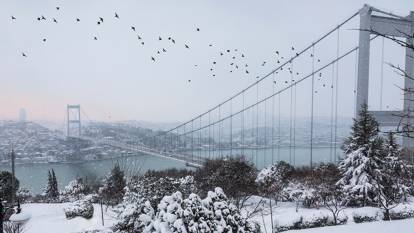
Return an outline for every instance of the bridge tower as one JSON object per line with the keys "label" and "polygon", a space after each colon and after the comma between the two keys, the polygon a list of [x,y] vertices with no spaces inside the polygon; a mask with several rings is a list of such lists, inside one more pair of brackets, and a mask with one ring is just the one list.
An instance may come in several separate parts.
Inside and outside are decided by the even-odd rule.
{"label": "bridge tower", "polygon": [[[413,38],[411,37],[414,33],[414,13],[412,10],[409,16],[403,17],[384,12],[368,5],[364,5],[364,7],[359,11],[360,17],[359,46],[358,63],[357,97],[356,100],[356,113],[358,113],[364,103],[368,104],[370,49],[370,39],[371,33],[377,33],[382,35],[399,37],[400,38],[406,38],[406,43],[413,44]],[[413,115],[414,111],[414,93],[405,92],[404,95],[403,111],[370,111],[382,126],[389,127],[397,127],[401,123],[401,116]],[[410,77],[414,77],[414,52],[411,48],[406,48],[405,61],[405,71]],[[414,138],[403,137],[403,147],[414,152]],[[404,84],[405,90],[414,90],[414,80],[405,77]],[[404,124],[414,125],[413,116],[402,119]],[[373,14],[373,12],[380,13],[382,16]]]}
{"label": "bridge tower", "polygon": [[[67,105],[67,137],[74,136],[81,136],[81,114],[80,105]],[[76,134],[73,134],[72,130],[74,130]]]}

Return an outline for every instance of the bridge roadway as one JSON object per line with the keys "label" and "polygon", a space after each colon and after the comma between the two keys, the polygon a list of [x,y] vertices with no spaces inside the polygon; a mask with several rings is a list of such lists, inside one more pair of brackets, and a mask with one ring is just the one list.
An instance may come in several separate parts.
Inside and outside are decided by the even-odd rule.
{"label": "bridge roadway", "polygon": [[72,138],[76,138],[84,140],[91,141],[98,145],[107,145],[118,148],[131,151],[138,152],[150,155],[183,162],[188,166],[195,167],[201,167],[205,160],[206,159],[193,157],[191,155],[187,155],[169,152],[156,150],[142,145],[136,146],[123,143],[108,139],[99,139],[91,137],[83,136],[77,136],[75,137],[71,136]]}

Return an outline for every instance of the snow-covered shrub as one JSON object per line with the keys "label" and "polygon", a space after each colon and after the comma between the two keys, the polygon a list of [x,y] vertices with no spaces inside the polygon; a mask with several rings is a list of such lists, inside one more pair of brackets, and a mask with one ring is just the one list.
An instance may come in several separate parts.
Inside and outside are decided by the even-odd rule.
{"label": "snow-covered shrub", "polygon": [[274,199],[276,202],[280,199],[281,193],[283,189],[288,184],[287,179],[294,169],[292,166],[283,161],[278,162],[269,167],[262,169],[258,174],[256,180],[258,187],[260,192],[267,197]]}
{"label": "snow-covered shrub", "polygon": [[60,200],[63,202],[73,202],[83,198],[86,193],[86,186],[82,178],[77,178],[73,180],[69,182],[69,183],[64,189],[60,194]]}
{"label": "snow-covered shrub", "polygon": [[392,220],[401,219],[410,218],[414,217],[414,206],[411,202],[410,204],[406,203],[408,204],[401,204],[390,210],[390,217]]}
{"label": "snow-covered shrub", "polygon": [[196,188],[193,176],[188,176],[181,178],[176,178],[166,177],[162,178],[149,176],[144,176],[142,177],[138,177],[132,180],[128,185],[130,191],[139,194],[143,198],[150,202],[154,209],[156,209],[161,200],[164,196],[173,194],[175,192],[180,191],[184,197],[188,197],[191,193],[196,192]]}
{"label": "snow-covered shrub", "polygon": [[317,192],[316,189],[304,183],[296,182],[290,182],[287,187],[286,186],[283,190],[283,195],[285,199],[289,201],[294,201],[297,205],[297,209],[301,203],[303,207],[308,208],[315,207],[318,203],[319,197]]}
{"label": "snow-covered shrub", "polygon": [[66,218],[71,219],[75,217],[82,217],[88,219],[93,218],[94,208],[91,201],[91,197],[87,196],[86,197],[82,199],[69,204],[68,206],[64,208],[64,210]]}
{"label": "snow-covered shrub", "polygon": [[144,202],[140,201],[135,205],[128,205],[121,215],[121,221],[115,225],[114,231],[118,233],[131,232],[158,233],[167,232],[204,233],[215,232],[220,233],[229,232],[248,233],[259,232],[257,225],[244,219],[238,210],[233,204],[229,204],[227,198],[220,188],[216,188],[214,192],[208,192],[207,196],[204,200],[195,194],[191,194],[185,200],[180,192],[176,192],[171,195],[163,197],[158,206],[156,215],[148,201]]}
{"label": "snow-covered shrub", "polygon": [[29,201],[31,201],[32,197],[33,197],[33,193],[28,189],[24,188],[21,188],[17,191],[16,196],[20,201],[21,203],[25,203]]}
{"label": "snow-covered shrub", "polygon": [[352,213],[353,220],[355,223],[359,223],[377,221],[382,220],[384,216],[381,210],[377,208],[373,207],[362,207],[364,208],[359,208],[355,209]]}
{"label": "snow-covered shrub", "polygon": [[[323,212],[315,212],[315,213],[304,215],[292,216],[292,217],[291,221],[282,223],[277,221],[274,222],[275,230],[277,232],[281,232],[291,230],[295,230],[311,228],[329,226],[336,225],[334,221],[334,220],[330,214]],[[347,221],[347,217],[344,215],[340,215],[338,219],[338,224],[345,224]]]}

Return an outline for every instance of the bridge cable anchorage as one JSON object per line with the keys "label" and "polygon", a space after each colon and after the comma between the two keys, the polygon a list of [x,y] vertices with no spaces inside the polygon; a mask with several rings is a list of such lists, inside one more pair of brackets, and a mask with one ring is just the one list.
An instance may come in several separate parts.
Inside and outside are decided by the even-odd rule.
{"label": "bridge cable anchorage", "polygon": [[313,53],[312,60],[312,77],[311,100],[311,120],[310,145],[310,167],[312,170],[313,164],[313,138],[314,120],[314,79],[315,61],[315,46],[313,46],[312,49],[312,55]]}
{"label": "bridge cable anchorage", "polygon": [[[334,161],[336,162],[338,158],[337,151],[337,138],[338,118],[338,100],[339,94],[338,96],[339,87],[339,83],[338,85],[339,79],[339,59],[336,63],[336,71],[335,90],[335,126],[334,137],[335,141],[334,148]],[[338,28],[337,31],[337,59],[339,58],[340,46],[340,28]]]}
{"label": "bridge cable anchorage", "polygon": [[[285,62],[284,62],[280,65],[256,81],[245,88],[219,104],[211,108],[207,111],[193,118],[197,118],[200,116],[208,114],[209,111],[212,111],[216,109],[230,101],[230,100],[235,98],[243,93],[243,91],[246,91],[255,86],[256,84],[261,82],[288,64],[292,61],[293,61],[312,48],[312,46],[317,44],[330,35],[345,24],[351,20],[360,13],[357,11],[349,17],[343,21],[334,28],[329,31],[321,36],[321,37],[312,43],[304,49],[300,51]],[[191,122],[191,120],[188,120],[188,121],[181,124],[169,130],[170,131],[174,130],[181,127],[185,124]]]}

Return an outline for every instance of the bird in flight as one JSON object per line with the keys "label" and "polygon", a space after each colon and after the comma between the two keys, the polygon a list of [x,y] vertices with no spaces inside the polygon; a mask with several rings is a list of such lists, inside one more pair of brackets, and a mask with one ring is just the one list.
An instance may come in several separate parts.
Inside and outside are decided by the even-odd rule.
{"label": "bird in flight", "polygon": [[80,19],[78,18],[75,19],[77,20],[75,21],[80,22]]}
{"label": "bird in flight", "polygon": [[57,23],[57,21],[54,17],[53,20],[53,22]]}
{"label": "bird in flight", "polygon": [[46,19],[42,14],[41,18],[42,20],[46,20]]}
{"label": "bird in flight", "polygon": [[200,31],[200,29],[198,28],[195,30]]}
{"label": "bird in flight", "polygon": [[115,18],[118,18],[119,20],[119,16],[115,11]]}
{"label": "bird in flight", "polygon": [[159,41],[163,40],[162,39],[159,35]]}
{"label": "bird in flight", "polygon": [[131,30],[135,31],[136,30],[134,26],[131,26]]}
{"label": "bird in flight", "polygon": [[58,6],[57,5],[56,10],[60,10],[60,7]]}
{"label": "bird in flight", "polygon": [[46,42],[46,38],[45,39],[44,37],[43,42]]}
{"label": "bird in flight", "polygon": [[189,82],[191,82],[190,78],[188,81]]}
{"label": "bird in flight", "polygon": [[142,39],[138,34],[138,39],[141,40]]}
{"label": "bird in flight", "polygon": [[185,46],[185,48],[189,49],[189,47],[186,43]]}
{"label": "bird in flight", "polygon": [[291,50],[292,48],[292,51],[296,49],[292,46]]}
{"label": "bird in flight", "polygon": [[27,57],[27,55],[23,52],[22,51],[22,56],[25,57]]}
{"label": "bird in flight", "polygon": [[175,40],[173,39],[170,40],[175,44]]}
{"label": "bird in flight", "polygon": [[99,21],[103,23],[104,21],[105,20],[101,17],[99,17]]}
{"label": "bird in flight", "polygon": [[151,57],[151,60],[155,62],[155,58],[153,57]]}
{"label": "bird in flight", "polygon": [[162,49],[163,52],[167,52],[165,48]]}
{"label": "bird in flight", "polygon": [[13,20],[17,19],[13,16],[11,16],[11,19]]}
{"label": "bird in flight", "polygon": [[97,40],[97,37],[95,35],[94,40]]}
{"label": "bird in flight", "polygon": [[144,45],[144,42],[141,42],[142,45]]}
{"label": "bird in flight", "polygon": [[279,51],[276,51],[276,54],[279,55]]}

